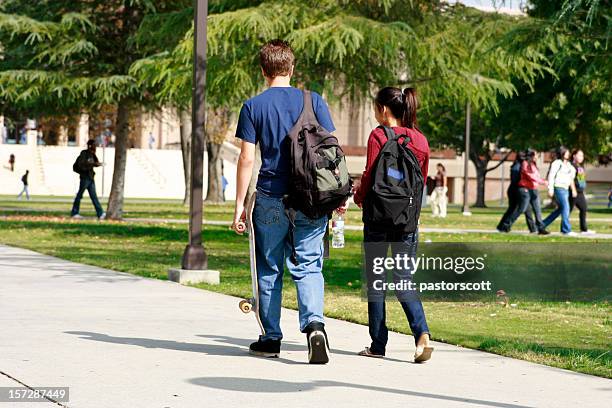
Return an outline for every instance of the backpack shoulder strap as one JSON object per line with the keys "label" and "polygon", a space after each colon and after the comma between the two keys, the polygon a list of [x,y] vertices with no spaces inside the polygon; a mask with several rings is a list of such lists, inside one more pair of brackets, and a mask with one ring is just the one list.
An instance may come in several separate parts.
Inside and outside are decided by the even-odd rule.
{"label": "backpack shoulder strap", "polygon": [[[392,128],[384,126],[379,126],[382,127],[385,131],[386,136],[390,140],[397,140],[399,145],[400,144],[404,149],[408,148],[408,143],[410,143],[411,139],[410,135],[408,134],[396,134]],[[403,138],[403,139],[402,143],[399,143],[399,138]],[[390,137],[389,134],[394,135]]]}
{"label": "backpack shoulder strap", "polygon": [[381,125],[377,127],[383,129],[384,133],[387,138],[387,140],[397,140],[399,137],[394,131],[393,129],[387,126],[386,126]]}
{"label": "backpack shoulder strap", "polygon": [[302,109],[301,118],[302,122],[306,124],[317,124],[318,126],[318,121],[315,114],[313,107],[313,103],[311,91],[307,90],[303,91],[304,102],[303,111]]}

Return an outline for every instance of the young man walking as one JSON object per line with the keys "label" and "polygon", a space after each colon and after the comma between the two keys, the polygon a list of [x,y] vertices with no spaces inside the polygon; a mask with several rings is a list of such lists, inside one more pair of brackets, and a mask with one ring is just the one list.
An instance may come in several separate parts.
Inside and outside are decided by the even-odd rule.
{"label": "young man walking", "polygon": [[74,201],[71,213],[72,218],[79,219],[83,217],[79,214],[80,208],[80,203],[85,190],[87,190],[95,208],[97,217],[101,220],[105,219],[106,215],[101,206],[97,196],[94,179],[95,175],[93,169],[102,165],[95,154],[96,150],[96,142],[91,138],[87,143],[87,149],[82,151],[81,152],[77,160],[73,169],[79,173],[80,179],[79,189]]}
{"label": "young man walking", "polygon": [[28,180],[29,174],[29,170],[26,170],[25,174],[22,176],[21,180],[23,184],[23,188],[22,190],[16,198],[21,199],[22,196],[25,192],[26,198],[26,200],[30,201],[30,198],[28,186],[29,185]]}
{"label": "young man walking", "polygon": [[[259,58],[262,72],[268,87],[265,91],[245,102],[240,113],[236,136],[241,139],[241,151],[237,167],[237,187],[235,212],[232,228],[239,233],[239,224],[244,218],[244,205],[252,172],[255,155],[255,145],[259,143],[262,163],[257,182],[257,196],[253,212],[259,291],[259,313],[265,332],[256,342],[250,345],[250,354],[276,358],[280,351],[282,336],[280,325],[283,272],[285,264],[296,285],[298,301],[300,330],[307,335],[310,363],[328,363],[329,351],[323,316],[324,279],[322,273],[324,247],[323,240],[327,224],[327,216],[312,220],[299,211],[295,217],[295,225],[293,234],[297,263],[291,262],[290,222],[285,213],[283,197],[289,190],[290,161],[289,150],[283,147],[283,142],[298,119],[304,107],[304,93],[290,85],[294,67],[294,54],[287,42],[274,40],[261,47]],[[312,91],[312,104],[318,122],[330,133],[335,130],[327,105],[319,95]]]}

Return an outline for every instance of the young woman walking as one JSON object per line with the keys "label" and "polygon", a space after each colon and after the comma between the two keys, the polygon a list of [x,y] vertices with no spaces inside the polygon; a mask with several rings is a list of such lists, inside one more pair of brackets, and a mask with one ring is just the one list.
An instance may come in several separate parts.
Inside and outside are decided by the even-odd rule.
{"label": "young woman walking", "polygon": [[570,196],[569,200],[570,206],[570,213],[576,206],[579,210],[580,228],[582,234],[593,234],[596,232],[587,228],[587,211],[588,209],[585,194],[586,184],[587,186],[586,177],[586,173],[583,165],[584,163],[584,152],[580,149],[576,149],[572,155],[572,164],[576,170],[576,174],[574,182],[577,194],[575,198]]}
{"label": "young woman walking", "polygon": [[447,190],[448,192],[446,171],[444,166],[442,163],[438,163],[436,167],[437,171],[435,178],[435,186],[434,190],[431,195],[430,200],[432,211],[432,217],[438,217],[445,218],[447,214]]}
{"label": "young woman walking", "polygon": [[[385,354],[388,337],[388,330],[386,324],[385,291],[374,290],[373,281],[382,277],[374,273],[373,260],[381,257],[386,257],[390,245],[394,258],[397,254],[415,258],[418,241],[418,231],[410,232],[405,230],[405,226],[399,225],[394,229],[382,228],[373,223],[367,222],[364,216],[364,247],[368,288],[368,310],[371,345],[360,352],[362,356],[383,358]],[[400,135],[397,143],[404,144],[408,138],[406,146],[414,153],[421,169],[423,180],[427,180],[427,175],[430,151],[427,139],[416,127],[417,96],[413,88],[400,89],[388,86],[379,91],[374,102],[375,118],[380,125],[391,128],[396,135]],[[433,349],[430,345],[430,335],[421,301],[415,293],[401,290],[395,291],[405,313],[416,343],[415,362],[423,362],[429,360]],[[366,168],[362,176],[360,185],[355,188],[354,202],[360,207],[367,206],[371,197],[374,178],[373,173],[381,150],[388,139],[383,128],[379,127],[372,131],[368,139]],[[412,280],[412,268],[394,269],[394,281]]]}
{"label": "young woman walking", "polygon": [[562,218],[561,225],[561,232],[565,235],[577,235],[572,231],[569,217],[570,213],[570,209],[569,196],[576,197],[576,188],[574,182],[576,175],[576,170],[570,161],[571,154],[569,150],[563,146],[557,148],[557,159],[552,162],[550,168],[548,176],[548,193],[550,198],[554,198],[557,203],[557,209],[547,216],[543,222],[546,227],[552,223],[560,214]]}

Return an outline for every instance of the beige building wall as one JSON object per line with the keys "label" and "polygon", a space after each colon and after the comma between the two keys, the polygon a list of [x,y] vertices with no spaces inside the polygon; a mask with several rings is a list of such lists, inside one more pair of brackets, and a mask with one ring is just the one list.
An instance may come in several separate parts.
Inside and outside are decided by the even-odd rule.
{"label": "beige building wall", "polygon": [[86,113],[82,113],[79,118],[78,125],[76,131],[76,146],[85,146],[89,138],[89,115]]}
{"label": "beige building wall", "polygon": [[[163,108],[162,110],[151,112],[143,111],[134,116],[136,116],[132,138],[135,148],[150,149],[148,148],[159,149],[180,149],[180,121],[175,109]],[[151,134],[154,140],[152,144],[149,143]]]}
{"label": "beige building wall", "polygon": [[338,139],[341,145],[356,146],[366,146],[369,135],[372,129],[379,125],[374,118],[374,113],[369,103],[357,105],[349,103],[330,107],[330,112],[336,128],[334,134]]}

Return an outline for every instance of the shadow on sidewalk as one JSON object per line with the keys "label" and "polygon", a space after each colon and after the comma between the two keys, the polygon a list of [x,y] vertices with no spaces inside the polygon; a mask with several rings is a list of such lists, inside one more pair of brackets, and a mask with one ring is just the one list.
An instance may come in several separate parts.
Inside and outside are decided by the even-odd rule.
{"label": "shadow on sidewalk", "polygon": [[[238,344],[233,346],[183,342],[176,341],[134,337],[118,337],[100,333],[81,331],[65,331],[64,333],[80,336],[81,339],[117,344],[129,345],[152,349],[162,349],[200,353],[208,355],[221,356],[230,356],[254,358],[248,352],[249,341],[244,340],[244,344]],[[290,360],[282,358],[269,358],[268,361],[290,364],[307,364],[307,362],[302,362]]]}
{"label": "shadow on sidewalk", "polygon": [[358,384],[327,380],[317,380],[306,382],[295,382],[263,379],[257,378],[227,377],[197,377],[187,381],[193,384],[218,389],[235,392],[266,393],[283,393],[294,392],[313,391],[318,388],[333,387],[349,388],[378,392],[433,399],[438,400],[458,402],[464,404],[470,404],[493,407],[506,408],[532,408],[528,406],[507,403],[474,399],[399,389],[363,384]]}
{"label": "shadow on sidewalk", "polygon": [[[241,346],[248,348],[253,341],[253,340],[244,339],[227,336],[209,335],[196,335],[200,337],[211,339],[218,342]],[[292,341],[282,340],[281,351],[291,351],[308,353],[308,350],[305,339],[303,344]],[[354,351],[347,351],[331,347],[331,353],[358,357],[356,353],[360,350]],[[405,364],[411,362],[408,360],[402,360],[386,357],[385,357],[384,361],[398,362]],[[329,342],[332,343],[333,339]]]}
{"label": "shadow on sidewalk", "polygon": [[[204,335],[197,335],[201,337],[225,344],[215,344],[180,342],[176,341],[134,337],[117,337],[101,333],[82,331],[66,331],[63,333],[76,335],[83,339],[109,343],[137,346],[145,348],[192,352],[218,356],[227,356],[246,357],[253,358],[248,352],[248,347],[253,340],[237,338],[226,336]],[[282,347],[282,351],[294,351],[307,353],[307,346],[295,343],[296,342],[284,341]],[[270,361],[296,365],[303,364],[309,364],[305,361],[296,361],[287,359],[282,358],[272,358],[266,359]],[[357,357],[356,352],[336,349],[331,348],[332,354],[339,354],[353,356]],[[405,364],[409,362],[391,358],[385,358],[385,361],[399,362]]]}

